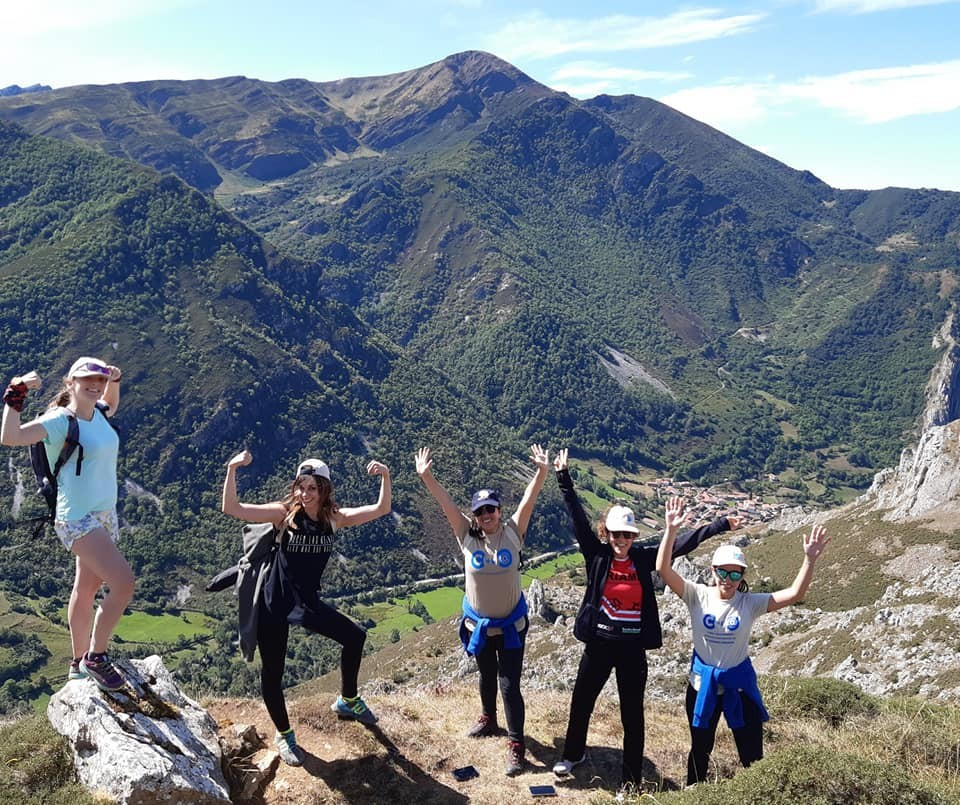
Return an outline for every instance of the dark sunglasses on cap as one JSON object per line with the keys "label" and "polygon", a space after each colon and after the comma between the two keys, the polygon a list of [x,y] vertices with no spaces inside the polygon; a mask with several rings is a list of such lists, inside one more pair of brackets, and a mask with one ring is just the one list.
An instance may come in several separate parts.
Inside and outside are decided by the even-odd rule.
{"label": "dark sunglasses on cap", "polygon": [[479,515],[492,514],[500,508],[491,504],[486,504],[479,507],[473,511],[474,515]]}
{"label": "dark sunglasses on cap", "polygon": [[109,368],[100,364],[89,362],[91,363],[85,363],[73,368],[72,375],[73,376],[80,372],[91,372],[107,376],[111,373]]}
{"label": "dark sunglasses on cap", "polygon": [[744,571],[738,570],[728,570],[724,568],[719,568],[715,567],[714,571],[721,580],[728,580],[736,582],[741,580],[744,576]]}

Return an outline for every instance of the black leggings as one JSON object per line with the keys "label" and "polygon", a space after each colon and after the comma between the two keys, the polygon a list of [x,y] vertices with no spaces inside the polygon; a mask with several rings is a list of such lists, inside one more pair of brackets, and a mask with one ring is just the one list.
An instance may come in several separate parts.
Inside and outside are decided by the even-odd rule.
{"label": "black leggings", "polygon": [[[261,678],[261,693],[269,714],[277,730],[283,732],[289,729],[290,725],[284,697],[282,681],[285,663],[289,629],[288,619],[274,616],[261,601],[258,617],[257,641],[262,663]],[[342,645],[341,660],[341,693],[345,697],[357,696],[357,680],[367,631],[352,620],[325,603],[318,601],[315,610],[296,609],[289,617],[291,622],[301,625],[310,631],[335,640]]]}
{"label": "black leggings", "polygon": [[519,634],[522,645],[517,649],[504,649],[504,638],[502,634],[488,636],[483,648],[476,657],[479,674],[479,688],[483,713],[496,721],[498,681],[503,701],[503,706],[509,739],[524,742],[525,705],[520,689],[527,626]]}
{"label": "black leggings", "polygon": [[647,672],[646,652],[639,641],[594,639],[585,645],[574,686],[564,747],[563,758],[578,762],[584,755],[589,723],[597,699],[611,673],[615,669],[622,725],[624,731],[622,769],[622,783],[641,784],[645,736],[644,701]]}
{"label": "black leggings", "polygon": [[[693,714],[698,692],[688,683],[686,694],[686,709],[691,736],[691,750],[688,756],[687,785],[706,780],[710,756],[714,746],[716,730],[722,710],[723,694],[718,696],[715,709],[706,727],[693,727]],[[739,692],[742,704],[745,723],[744,727],[732,730],[740,761],[745,768],[763,757],[762,733],[763,715],[756,703],[743,692]]]}

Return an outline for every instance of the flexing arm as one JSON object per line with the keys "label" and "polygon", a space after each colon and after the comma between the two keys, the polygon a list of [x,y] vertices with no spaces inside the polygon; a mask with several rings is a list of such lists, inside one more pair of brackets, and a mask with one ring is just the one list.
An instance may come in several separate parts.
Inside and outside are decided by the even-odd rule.
{"label": "flexing arm", "polygon": [[458,508],[448,493],[436,480],[431,474],[432,460],[430,454],[430,448],[424,447],[419,449],[416,455],[416,471],[428,490],[440,506],[446,518],[450,524],[455,534],[459,537],[466,533],[471,522]]}
{"label": "flexing arm", "polygon": [[238,467],[249,465],[252,461],[252,456],[249,451],[245,450],[233,457],[227,464],[227,469],[223,487],[221,508],[224,513],[247,522],[279,524],[287,513],[280,501],[266,504],[247,504],[239,502],[236,483],[236,472]]}
{"label": "flexing arm", "polygon": [[391,494],[392,488],[389,468],[383,463],[376,461],[371,461],[367,466],[367,475],[380,475],[380,489],[377,503],[372,505],[350,508],[341,508],[336,516],[336,527],[341,528],[360,525],[390,513],[391,509]]}
{"label": "flexing arm", "polygon": [[684,502],[682,498],[673,497],[667,501],[665,509],[665,532],[659,547],[656,560],[656,570],[668,587],[679,596],[683,596],[684,584],[684,578],[672,568],[672,562],[677,531],[687,519],[687,515],[684,511]]}
{"label": "flexing arm", "polygon": [[581,550],[586,555],[595,554],[600,548],[602,544],[591,527],[586,514],[573,486],[573,481],[568,469],[568,450],[564,448],[558,452],[554,462],[559,487],[563,496],[564,502],[573,523],[574,533]]}
{"label": "flexing arm", "polygon": [[41,388],[41,381],[36,372],[32,371],[22,376],[13,378],[3,396],[4,407],[0,429],[0,444],[11,446],[24,446],[34,444],[46,438],[47,432],[43,424],[35,420],[25,425],[21,423],[21,412],[28,390]]}
{"label": "flexing arm", "polygon": [[772,612],[794,603],[803,598],[812,579],[815,562],[830,541],[822,525],[815,525],[809,535],[805,534],[803,538],[804,559],[796,577],[790,587],[772,593],[769,600],[767,612]]}
{"label": "flexing arm", "polygon": [[512,518],[516,526],[518,534],[523,541],[531,518],[535,502],[544,485],[549,468],[549,462],[548,451],[542,449],[539,444],[535,444],[530,447],[532,459],[536,466],[535,474],[526,487],[522,500]]}
{"label": "flexing arm", "polygon": [[120,402],[120,383],[122,376],[122,371],[117,367],[109,364],[110,375],[108,383],[100,400],[108,406],[105,416],[111,417],[115,414]]}

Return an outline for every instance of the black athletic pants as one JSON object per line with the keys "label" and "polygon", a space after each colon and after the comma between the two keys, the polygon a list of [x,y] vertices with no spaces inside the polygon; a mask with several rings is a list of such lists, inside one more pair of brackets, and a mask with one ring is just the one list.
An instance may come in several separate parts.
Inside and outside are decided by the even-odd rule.
{"label": "black athletic pants", "polygon": [[520,687],[527,626],[519,634],[522,645],[517,649],[505,649],[503,634],[488,636],[482,650],[476,656],[477,665],[479,670],[479,687],[483,714],[496,721],[498,683],[503,702],[504,713],[509,739],[524,742],[525,706]]}
{"label": "black athletic pants", "polygon": [[284,697],[282,681],[285,664],[289,629],[289,622],[301,625],[308,630],[332,639],[342,644],[341,661],[341,692],[344,697],[357,696],[357,679],[367,632],[352,620],[320,600],[315,605],[317,610],[297,608],[287,617],[278,617],[270,612],[262,602],[259,609],[257,639],[262,663],[261,678],[261,693],[269,714],[277,730],[283,732],[289,729],[290,725]]}
{"label": "black athletic pants", "polygon": [[638,640],[595,639],[585,644],[574,687],[564,747],[563,758],[578,762],[584,755],[589,724],[596,701],[612,670],[616,669],[616,678],[624,736],[623,743],[622,782],[640,785],[645,741],[644,701],[647,672],[646,652]]}
{"label": "black athletic pants", "polygon": [[[709,761],[715,742],[715,735],[722,709],[723,695],[718,696],[716,706],[707,727],[693,727],[693,714],[698,692],[688,683],[686,694],[686,709],[691,736],[691,750],[688,756],[687,785],[707,780]],[[762,712],[753,700],[742,692],[738,692],[742,702],[745,726],[732,731],[740,761],[745,768],[763,757],[762,732]]]}

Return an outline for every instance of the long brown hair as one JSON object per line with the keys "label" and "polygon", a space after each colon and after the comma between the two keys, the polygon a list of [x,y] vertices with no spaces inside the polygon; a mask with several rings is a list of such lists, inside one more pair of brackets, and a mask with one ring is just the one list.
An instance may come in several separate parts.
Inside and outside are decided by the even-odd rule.
{"label": "long brown hair", "polygon": [[71,393],[68,384],[71,378],[67,377],[64,377],[62,387],[50,401],[47,406],[47,410],[59,407],[67,407],[71,399]]}
{"label": "long brown hair", "polygon": [[318,516],[318,521],[333,526],[333,516],[339,512],[339,507],[333,496],[333,487],[330,480],[320,475],[300,475],[292,483],[288,493],[281,502],[287,512],[282,524],[282,528],[291,528],[294,524],[295,517],[303,508],[296,494],[298,488],[305,478],[312,478],[316,481],[319,501]]}

